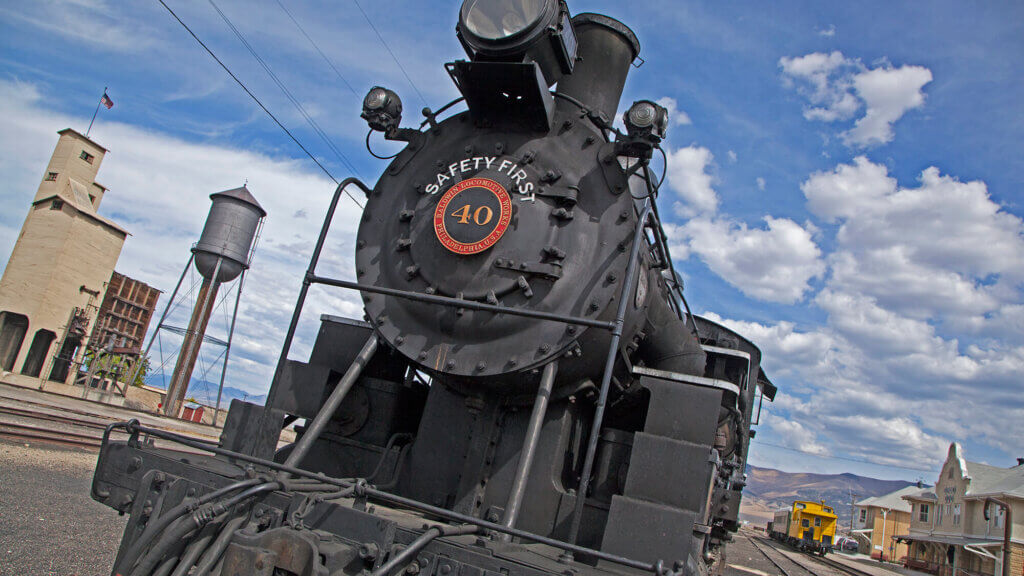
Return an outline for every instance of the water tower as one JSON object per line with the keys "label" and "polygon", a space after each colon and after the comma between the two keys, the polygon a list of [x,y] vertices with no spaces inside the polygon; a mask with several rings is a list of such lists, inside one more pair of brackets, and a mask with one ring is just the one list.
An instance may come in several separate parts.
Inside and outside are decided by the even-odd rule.
{"label": "water tower", "polygon": [[248,267],[252,244],[262,220],[267,214],[244,185],[243,187],[211,194],[212,205],[200,239],[192,249],[194,263],[203,280],[167,392],[163,408],[165,415],[177,417],[180,412],[216,298],[221,283],[233,280]]}

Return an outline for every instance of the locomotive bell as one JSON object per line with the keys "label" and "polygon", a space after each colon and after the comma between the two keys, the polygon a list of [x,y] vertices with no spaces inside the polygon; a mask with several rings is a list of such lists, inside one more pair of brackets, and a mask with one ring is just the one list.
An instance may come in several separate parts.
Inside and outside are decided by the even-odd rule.
{"label": "locomotive bell", "polygon": [[[247,267],[250,250],[260,221],[267,214],[245,186],[239,188],[211,194],[212,204],[200,238],[192,250],[195,256],[195,266],[203,277],[218,282],[230,281],[236,277]],[[213,278],[217,265],[218,259],[222,259],[217,277]]]}

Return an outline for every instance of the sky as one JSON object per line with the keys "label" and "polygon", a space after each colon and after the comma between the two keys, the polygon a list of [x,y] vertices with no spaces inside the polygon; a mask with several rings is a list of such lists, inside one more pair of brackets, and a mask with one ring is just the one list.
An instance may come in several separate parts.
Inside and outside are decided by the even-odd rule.
{"label": "sky", "polygon": [[[1024,454],[1024,204],[1024,64],[1024,5],[1017,3],[908,2],[800,3],[570,0],[572,12],[602,12],[631,25],[641,41],[643,63],[632,71],[619,109],[638,99],[657,100],[670,109],[667,180],[659,198],[676,263],[694,311],[734,328],[758,344],[779,394],[763,411],[749,462],[790,471],[851,472],[881,478],[934,481],[950,441],[962,443],[967,459],[1007,467]],[[85,132],[104,87],[116,105],[100,111],[90,136],[109,150],[96,180],[110,188],[99,211],[131,231],[116,270],[170,293],[201,230],[212,193],[246,184],[269,213],[243,293],[226,384],[257,394],[266,392],[311,249],[335,185],[156,1],[40,0],[30,5],[0,2],[0,167],[7,183],[0,191],[0,254],[9,254],[58,136],[65,126]],[[442,65],[465,56],[453,32],[460,4],[454,1],[164,0],[338,180],[353,174],[372,184],[387,165],[366,153],[360,99],[374,84],[393,88],[405,102],[406,125],[418,124],[421,107],[438,108],[458,96]],[[360,209],[346,198],[339,207],[319,272],[352,279],[353,240]],[[320,313],[360,317],[362,308],[350,292],[313,288],[291,357],[308,355]],[[218,310],[210,332],[225,333],[230,305]],[[221,12],[272,72],[271,77],[230,28]],[[175,341],[160,339],[161,353],[173,357]],[[372,144],[379,155],[396,149],[378,139]],[[205,366],[220,352],[204,350]],[[188,301],[174,312],[187,316]]]}

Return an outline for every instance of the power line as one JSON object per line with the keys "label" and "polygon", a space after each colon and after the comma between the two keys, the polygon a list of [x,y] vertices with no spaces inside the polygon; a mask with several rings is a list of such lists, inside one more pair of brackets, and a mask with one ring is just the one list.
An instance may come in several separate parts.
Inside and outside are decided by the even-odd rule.
{"label": "power line", "polygon": [[378,30],[374,25],[360,4],[358,0],[353,1],[363,16],[366,21],[373,30],[382,44],[389,53],[407,80],[413,88],[423,103],[424,107],[429,106],[425,98],[404,68],[388,44]]}
{"label": "power line", "polygon": [[349,82],[344,77],[329,58],[325,54],[307,33],[282,3],[280,0],[275,0],[288,17],[325,61],[340,79],[357,98],[358,94]]}
{"label": "power line", "polygon": [[318,124],[307,112],[298,100],[272,70],[263,58],[262,59],[245,37],[237,28],[229,18],[212,0],[207,0],[249,52],[271,78],[306,121],[314,131],[334,153],[342,163],[353,173],[358,172],[354,166],[348,159],[336,146]]}
{"label": "power line", "polygon": [[[186,30],[197,42],[225,71],[290,138],[332,181],[338,184],[339,182],[279,120],[266,107],[248,88],[213,52],[177,15],[163,0],[157,0]],[[361,208],[364,206],[359,202],[346,191],[350,198]]]}
{"label": "power line", "polygon": [[750,442],[755,444],[768,446],[779,449],[813,456],[824,459],[848,461],[853,462],[867,464],[878,467],[921,472],[934,472],[934,470],[900,466],[880,464],[863,459],[858,459],[839,456],[828,456],[809,451],[791,448],[755,439]]}

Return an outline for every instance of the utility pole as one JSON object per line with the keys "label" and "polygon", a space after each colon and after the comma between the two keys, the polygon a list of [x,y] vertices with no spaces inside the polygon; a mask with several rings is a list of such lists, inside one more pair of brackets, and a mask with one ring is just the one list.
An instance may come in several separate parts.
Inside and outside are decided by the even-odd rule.
{"label": "utility pole", "polygon": [[849,490],[850,498],[850,525],[848,533],[848,536],[853,537],[854,518],[855,510],[855,503],[857,495],[852,492],[852,489]]}

